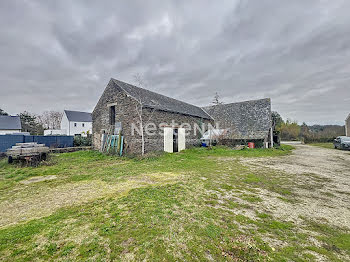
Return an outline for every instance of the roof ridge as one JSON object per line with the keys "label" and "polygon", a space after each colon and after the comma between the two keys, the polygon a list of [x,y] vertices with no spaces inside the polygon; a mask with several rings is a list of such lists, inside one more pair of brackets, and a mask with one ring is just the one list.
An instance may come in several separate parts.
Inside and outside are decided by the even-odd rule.
{"label": "roof ridge", "polygon": [[350,112],[346,119],[345,121],[348,121],[346,120],[350,119]]}
{"label": "roof ridge", "polygon": [[[123,81],[122,81],[112,78],[115,81],[122,82],[124,84],[131,85],[129,86],[135,87],[140,89],[145,90],[154,94],[163,96],[170,99],[183,103],[187,104],[188,105],[194,106],[199,108],[202,109],[201,107],[185,102],[168,96],[166,95],[165,95],[152,91],[151,90],[140,87],[127,83]],[[117,84],[120,88],[121,88],[126,92],[128,93],[125,89]]]}
{"label": "roof ridge", "polygon": [[215,119],[210,115],[212,114],[208,114],[210,113],[203,107],[199,107],[213,120]]}
{"label": "roof ridge", "polygon": [[[153,95],[163,97],[170,100],[174,102],[180,103],[196,108],[209,117],[209,119],[213,119],[212,118],[204,109],[199,106],[194,105],[177,99],[158,93],[132,84],[113,78],[110,79],[113,81],[114,85],[115,84],[120,88],[127,94],[132,97],[136,100],[138,100],[139,99],[135,97],[126,90],[125,89],[122,85],[126,85],[131,87],[134,88],[139,89],[146,92],[150,93]],[[145,103],[146,106],[150,106],[151,107],[155,105]],[[184,112],[176,112],[178,113],[187,114]],[[200,116],[196,115],[198,116],[196,117],[202,117]]]}
{"label": "roof ridge", "polygon": [[217,106],[231,105],[235,104],[239,104],[253,102],[265,100],[269,100],[271,103],[271,98],[263,98],[259,99],[247,100],[238,102],[226,103],[214,105],[205,106],[204,108],[207,108]]}
{"label": "roof ridge", "polygon": [[92,113],[88,112],[76,111],[68,110],[64,110],[64,114],[67,118],[69,121],[84,122],[92,122]]}
{"label": "roof ridge", "polygon": [[64,109],[64,112],[68,111],[66,112],[75,112],[84,113],[93,114],[91,112],[81,111],[72,110],[68,110]]}

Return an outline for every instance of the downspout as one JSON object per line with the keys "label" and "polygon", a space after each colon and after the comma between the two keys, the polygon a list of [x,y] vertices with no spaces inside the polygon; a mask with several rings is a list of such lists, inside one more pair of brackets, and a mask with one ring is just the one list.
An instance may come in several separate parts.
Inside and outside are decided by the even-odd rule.
{"label": "downspout", "polygon": [[273,129],[271,126],[270,132],[271,146],[272,149],[274,145],[273,140]]}

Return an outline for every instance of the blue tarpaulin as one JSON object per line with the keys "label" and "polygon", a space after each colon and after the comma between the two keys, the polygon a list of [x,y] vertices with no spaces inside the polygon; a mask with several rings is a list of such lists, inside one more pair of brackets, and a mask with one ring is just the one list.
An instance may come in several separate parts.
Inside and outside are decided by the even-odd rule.
{"label": "blue tarpaulin", "polygon": [[21,135],[0,135],[0,152],[6,152],[7,149],[12,147],[13,146],[17,143],[23,143],[36,142],[39,144],[45,144],[45,146],[52,148],[58,148],[73,147],[73,143],[74,137],[72,136],[43,136]]}

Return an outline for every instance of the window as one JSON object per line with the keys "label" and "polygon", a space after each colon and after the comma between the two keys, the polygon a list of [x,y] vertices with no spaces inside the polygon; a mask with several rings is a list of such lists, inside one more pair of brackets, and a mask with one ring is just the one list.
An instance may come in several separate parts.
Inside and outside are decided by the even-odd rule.
{"label": "window", "polygon": [[86,126],[84,125],[86,124],[82,123],[82,127]]}
{"label": "window", "polygon": [[110,109],[110,125],[115,125],[115,106],[111,106]]}
{"label": "window", "polygon": [[77,123],[74,123],[74,127],[77,127]]}

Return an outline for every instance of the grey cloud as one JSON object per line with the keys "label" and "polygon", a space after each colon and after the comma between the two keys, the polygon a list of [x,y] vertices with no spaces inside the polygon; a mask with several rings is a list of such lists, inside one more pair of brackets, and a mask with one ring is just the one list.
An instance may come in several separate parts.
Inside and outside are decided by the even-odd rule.
{"label": "grey cloud", "polygon": [[302,1],[254,0],[230,1],[177,1],[38,1],[14,1],[0,1],[0,68],[1,92],[0,107],[14,114],[27,110],[39,113],[48,109],[64,110],[62,109],[92,110],[111,76],[132,83],[134,74],[142,73],[150,89],[198,105],[208,105],[217,90],[225,102],[229,102],[266,97],[272,97],[273,108],[286,117],[310,123],[342,123],[349,111],[348,102],[350,98],[349,86],[350,31],[349,2],[345,0],[324,1],[318,0]]}

